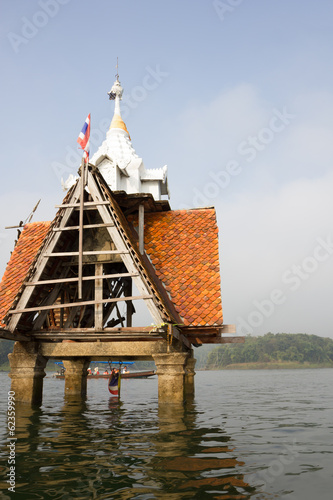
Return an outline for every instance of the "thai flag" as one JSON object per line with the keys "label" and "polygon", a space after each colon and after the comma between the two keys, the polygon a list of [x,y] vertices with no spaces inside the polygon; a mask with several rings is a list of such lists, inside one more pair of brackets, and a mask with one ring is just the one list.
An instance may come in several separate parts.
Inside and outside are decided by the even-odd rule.
{"label": "thai flag", "polygon": [[89,161],[89,157],[90,149],[89,151],[90,135],[90,113],[86,119],[86,120],[77,140],[77,141],[81,147],[84,151],[84,155],[83,156],[87,163]]}
{"label": "thai flag", "polygon": [[114,397],[119,397],[120,393],[120,384],[121,380],[120,371],[112,371],[110,378],[109,377],[108,387],[110,394]]}

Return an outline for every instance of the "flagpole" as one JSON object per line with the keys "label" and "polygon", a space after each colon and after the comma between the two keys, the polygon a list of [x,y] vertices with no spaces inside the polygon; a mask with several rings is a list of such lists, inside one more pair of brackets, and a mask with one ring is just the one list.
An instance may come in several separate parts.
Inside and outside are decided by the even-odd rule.
{"label": "flagpole", "polygon": [[88,172],[89,151],[90,129],[90,112],[87,118],[77,140],[81,147],[84,151],[81,163],[80,196],[79,230],[79,247],[78,270],[78,300],[82,299],[83,291],[82,293],[83,261],[83,239],[84,205],[84,196],[85,186],[87,182],[86,175],[86,171]]}
{"label": "flagpole", "polygon": [[78,275],[78,299],[82,299],[82,286],[83,264],[83,226],[84,204],[84,199],[85,177],[85,159],[83,155],[81,163],[81,179],[80,202],[79,225],[79,252]]}

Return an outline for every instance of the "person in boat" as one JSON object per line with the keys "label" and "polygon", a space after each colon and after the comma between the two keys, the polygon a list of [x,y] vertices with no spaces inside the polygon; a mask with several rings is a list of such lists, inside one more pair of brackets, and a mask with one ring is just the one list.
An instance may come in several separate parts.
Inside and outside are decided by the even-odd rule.
{"label": "person in boat", "polygon": [[105,370],[103,373],[103,375],[108,375],[108,370]]}
{"label": "person in boat", "polygon": [[92,373],[90,366],[87,370],[88,374],[89,375],[93,374]]}
{"label": "person in boat", "polygon": [[95,367],[94,371],[94,375],[99,375],[99,371],[98,367]]}
{"label": "person in boat", "polygon": [[121,373],[124,374],[124,373],[128,373],[129,371],[127,367],[128,366],[124,366],[122,369]]}

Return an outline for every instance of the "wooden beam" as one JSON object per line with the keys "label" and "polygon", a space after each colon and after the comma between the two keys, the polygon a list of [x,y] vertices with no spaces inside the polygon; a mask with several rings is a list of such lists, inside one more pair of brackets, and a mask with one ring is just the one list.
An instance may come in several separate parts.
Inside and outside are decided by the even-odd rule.
{"label": "wooden beam", "polygon": [[232,324],[223,324],[221,328],[221,332],[222,334],[229,333],[235,334],[236,332],[236,325]]}
{"label": "wooden beam", "polygon": [[78,254],[79,258],[78,273],[78,298],[82,300],[82,287],[83,265],[83,229],[84,207],[84,196],[85,184],[84,180],[85,168],[85,161],[83,157],[81,162],[80,195],[80,201],[79,205],[80,209],[79,218],[79,250]]}
{"label": "wooden beam", "polygon": [[[67,308],[74,307],[78,307],[88,305],[94,305],[101,302],[95,300],[86,301],[76,302],[61,304],[53,304],[45,306],[38,306],[29,308],[21,309],[13,309],[7,312],[9,314],[20,314],[32,312],[36,312],[45,310]],[[106,303],[122,301],[135,300],[143,300],[152,299],[152,295],[140,295],[142,296],[118,297],[120,298],[103,299],[101,303]]]}
{"label": "wooden beam", "polygon": [[30,341],[33,339],[29,336],[27,336],[18,332],[14,333],[11,332],[7,330],[0,328],[0,338],[16,341]]}
{"label": "wooden beam", "polygon": [[176,327],[172,326],[172,334],[175,338],[183,343],[186,347],[191,348],[191,343]]}
{"label": "wooden beam", "polygon": [[[98,224],[89,224],[83,225],[83,229],[91,229],[107,227],[113,227],[113,224],[109,223],[100,223]],[[60,228],[56,228],[58,227],[53,228],[53,231],[56,232],[75,230],[79,230],[80,226],[66,226],[68,227]]]}
{"label": "wooden beam", "polygon": [[[64,359],[75,357],[87,357],[99,360],[106,360],[110,359],[119,360],[144,359],[152,360],[152,354],[162,353],[166,353],[167,349],[166,341],[159,339],[153,339],[142,342],[138,339],[134,339],[130,342],[126,341],[104,342],[79,342],[81,343],[41,342],[39,349],[39,353],[47,358]],[[80,349],[78,352],[78,346]]]}
{"label": "wooden beam", "polygon": [[[161,335],[166,333],[164,328],[155,328],[152,326],[148,326],[146,327],[104,327],[100,333],[103,335],[107,333],[115,335],[125,335],[138,334],[142,335],[146,334],[151,335]],[[38,334],[53,335],[63,334],[61,333],[73,335],[93,333],[96,337],[96,332],[95,328],[81,328],[52,328],[47,330],[43,329],[38,330],[33,332],[33,335]]]}
{"label": "wooden beam", "polygon": [[182,329],[183,334],[187,336],[188,337],[215,336],[220,335],[220,330],[219,328],[215,328],[203,327],[202,328],[198,327],[199,328],[185,329],[187,328]]}
{"label": "wooden beam", "polygon": [[[107,201],[90,201],[92,202],[87,201],[85,202],[84,203],[84,208],[89,207],[93,207],[101,205],[109,205],[109,202]],[[80,203],[69,203],[67,204],[55,205],[56,208],[80,208]]]}
{"label": "wooden beam", "polygon": [[[102,304],[103,296],[103,279],[97,279],[95,282],[95,301],[98,301],[95,305],[95,330],[99,330],[103,329],[103,302]],[[95,271],[96,275],[103,275],[103,263],[95,263]]]}
{"label": "wooden beam", "polygon": [[139,206],[138,223],[139,244],[139,248],[140,254],[144,254],[144,205],[142,202]]}
{"label": "wooden beam", "polygon": [[245,341],[245,337],[226,337],[206,336],[202,336],[198,335],[198,336],[194,338],[190,338],[191,342],[193,343],[197,343],[198,339],[200,341],[204,344],[214,344],[235,343],[244,343]]}
{"label": "wooden beam", "polygon": [[[83,251],[82,254],[83,256],[96,255],[112,255],[125,254],[129,253],[128,251],[110,250],[102,250],[98,251]],[[46,253],[42,256],[45,258],[53,257],[80,256],[80,252],[55,252],[53,253]]]}
{"label": "wooden beam", "polygon": [[[133,306],[132,302],[130,301],[129,300],[126,304],[126,325],[127,327],[131,327],[132,326]],[[129,295],[133,294],[132,293],[132,280],[128,280],[126,293]]]}
{"label": "wooden beam", "polygon": [[98,332],[93,333],[83,334],[42,334],[34,334],[32,340],[48,341],[53,343],[58,342],[60,343],[64,340],[69,340],[89,342],[100,342],[107,341],[128,342],[130,345],[132,341],[138,342],[165,341],[163,337],[159,335],[154,336],[145,334],[121,334],[117,335],[108,333],[104,334]]}
{"label": "wooden beam", "polygon": [[[56,300],[60,292],[61,287],[58,283],[47,297],[46,302],[47,306],[47,302],[52,305]],[[47,316],[49,310],[45,310],[44,312],[39,315],[34,324],[34,325],[33,329],[37,330],[42,327],[43,324]]]}
{"label": "wooden beam", "polygon": [[[63,283],[78,282],[78,278],[58,278],[60,279],[47,280],[28,282],[24,282],[24,285],[28,286],[45,285],[55,284],[59,283]],[[82,280],[85,281],[101,279],[107,279],[127,277],[137,276],[140,274],[138,273],[120,273],[116,274],[112,274],[95,276],[96,275],[90,276],[83,276]]]}

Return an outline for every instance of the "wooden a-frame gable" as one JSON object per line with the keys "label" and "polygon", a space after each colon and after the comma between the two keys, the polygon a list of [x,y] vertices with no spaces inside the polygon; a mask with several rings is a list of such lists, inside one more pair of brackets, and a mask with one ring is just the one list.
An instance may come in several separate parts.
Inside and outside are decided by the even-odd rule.
{"label": "wooden a-frame gable", "polygon": [[[179,317],[158,279],[146,255],[140,253],[135,234],[127,223],[126,219],[101,175],[89,166],[86,172],[85,189],[82,188],[81,179],[72,187],[59,209],[19,291],[11,308],[5,317],[6,329],[12,333],[16,332],[34,338],[76,338],[87,339],[99,333],[110,337],[123,335],[161,335],[166,338],[166,324],[170,325],[181,322]],[[137,328],[132,326],[132,316],[135,309],[135,302],[143,300],[151,315],[153,326]],[[126,314],[120,312],[119,304],[126,302]],[[173,329],[169,328],[179,338],[187,345],[187,340]],[[134,296],[132,292],[132,283],[139,293]]]}

